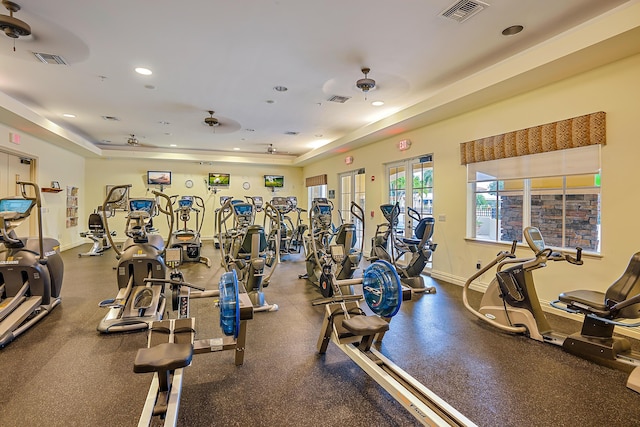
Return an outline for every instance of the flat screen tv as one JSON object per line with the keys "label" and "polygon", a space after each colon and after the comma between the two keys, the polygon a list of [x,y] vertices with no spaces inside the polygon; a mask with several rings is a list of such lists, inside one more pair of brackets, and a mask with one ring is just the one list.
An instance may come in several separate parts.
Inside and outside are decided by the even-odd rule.
{"label": "flat screen tv", "polygon": [[272,188],[282,188],[284,185],[284,176],[280,175],[265,175],[264,177],[265,187]]}
{"label": "flat screen tv", "polygon": [[171,171],[147,171],[147,185],[171,185]]}
{"label": "flat screen tv", "polygon": [[208,178],[208,186],[224,187],[228,187],[230,184],[230,174],[222,173],[209,173]]}

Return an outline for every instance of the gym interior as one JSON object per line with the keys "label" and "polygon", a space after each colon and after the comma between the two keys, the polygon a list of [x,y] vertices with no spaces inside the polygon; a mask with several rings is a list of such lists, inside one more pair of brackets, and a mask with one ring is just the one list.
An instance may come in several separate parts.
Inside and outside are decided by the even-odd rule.
{"label": "gym interior", "polygon": [[[182,426],[241,425],[278,426],[356,425],[615,426],[640,425],[639,345],[637,286],[632,286],[627,302],[611,299],[589,307],[591,295],[608,295],[621,281],[634,285],[638,278],[636,222],[640,201],[630,193],[635,169],[640,65],[640,1],[618,1],[615,6],[559,34],[549,34],[531,46],[455,81],[383,119],[363,123],[327,145],[296,155],[261,149],[262,153],[158,149],[96,146],[81,125],[59,123],[28,89],[12,82],[12,74],[1,70],[23,66],[8,50],[28,50],[29,39],[3,37],[0,76],[0,197],[9,207],[2,209],[0,323],[22,324],[46,311],[44,316],[1,343],[0,425],[116,426],[141,425],[154,384],[166,373],[177,379],[174,422]],[[160,357],[139,351],[152,348],[149,327],[178,317],[177,295],[159,281],[170,276],[194,285],[187,318],[195,319],[189,355],[180,366],[150,368]],[[368,303],[392,286],[374,272],[373,265],[388,265],[405,289],[382,339],[379,324],[374,343],[342,343],[327,307],[345,311],[344,318],[380,318],[375,305],[347,298],[366,294]],[[104,326],[112,311],[123,309],[126,286],[118,281],[135,267],[123,267],[129,240],[138,245],[130,263],[159,238],[155,248],[154,289],[129,304],[141,304],[151,294],[156,312]],[[410,399],[384,386],[387,376],[354,360],[353,353],[369,353],[369,344],[410,378],[437,397],[433,418]],[[391,221],[391,235],[428,251],[428,260],[417,276],[422,286],[406,287],[413,250],[394,260],[394,237],[389,237],[390,263],[373,256],[380,224],[386,222],[380,206],[401,206],[401,223]],[[15,322],[9,313],[16,288],[29,300],[39,276],[11,275],[26,251],[32,255],[28,268],[40,273],[63,268],[63,279],[46,294],[54,302]],[[568,348],[566,335],[587,331],[587,318],[623,339],[622,362]],[[344,254],[316,248],[317,199],[331,205],[329,232],[337,235],[340,224],[355,222],[354,243]],[[510,304],[499,285],[508,280],[532,282],[536,284]],[[513,320],[518,309],[547,320],[552,332],[541,327],[539,340],[526,320]],[[234,199],[253,209],[242,233],[236,232]],[[180,244],[179,230],[197,230],[197,254]],[[538,228],[549,246],[534,246],[523,234],[529,224]],[[491,292],[500,298],[495,314],[478,314],[466,307],[486,307]],[[560,211],[535,211],[546,195],[560,198]],[[201,128],[223,140],[234,133],[204,120]],[[231,250],[252,226],[265,236],[265,250],[257,237]],[[521,212],[513,235],[506,205],[515,199]],[[356,267],[338,279],[340,263],[351,254],[358,254]],[[498,279],[494,262],[527,270]],[[423,239],[411,229],[431,217],[432,235]],[[153,201],[154,208],[134,216],[134,200]],[[580,232],[594,238],[576,238],[567,218],[581,217]],[[372,64],[371,75],[356,72],[352,84],[372,78],[384,87]],[[167,259],[172,235],[180,248],[178,261]],[[562,224],[560,244],[542,224]],[[87,221],[95,212],[103,228],[98,238]],[[33,204],[21,218],[16,200],[33,198]],[[26,21],[33,3],[26,0],[15,16]],[[442,421],[443,407],[455,410],[458,423]],[[239,295],[225,298],[222,283],[233,283]],[[511,333],[494,326],[500,320],[522,329]],[[581,195],[574,217],[568,202],[574,193]],[[223,322],[225,309],[233,311],[231,333]],[[50,250],[38,245],[39,237],[54,239]],[[522,299],[539,303],[540,309],[517,306]],[[506,163],[545,155],[540,163]],[[410,220],[406,207],[416,207],[422,217]],[[150,425],[163,425],[168,416],[151,417]],[[47,75],[52,86],[69,76]],[[252,314],[240,320],[241,301]],[[354,89],[354,97],[366,96],[361,85]],[[25,251],[19,247],[26,236],[32,244]],[[308,227],[295,238],[295,228],[302,223]],[[270,238],[276,222],[282,235]],[[617,302],[625,316],[614,317]],[[358,303],[358,314],[344,309]],[[354,338],[374,336],[368,329]],[[208,342],[196,352],[193,342]],[[203,110],[203,119],[217,115]],[[124,138],[136,138],[132,128]],[[595,194],[595,207],[586,206]]]}

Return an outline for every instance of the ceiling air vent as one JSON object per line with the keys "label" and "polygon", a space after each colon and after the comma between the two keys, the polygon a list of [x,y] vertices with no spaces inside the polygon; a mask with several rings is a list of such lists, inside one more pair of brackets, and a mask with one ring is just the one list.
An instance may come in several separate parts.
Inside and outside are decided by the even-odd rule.
{"label": "ceiling air vent", "polygon": [[112,116],[101,116],[104,120],[109,121],[118,121],[120,120],[116,117]]}
{"label": "ceiling air vent", "polygon": [[61,56],[52,54],[34,52],[34,55],[37,59],[46,64],[59,65],[68,65],[68,64],[65,59]]}
{"label": "ceiling air vent", "polygon": [[489,4],[476,0],[459,0],[441,13],[440,16],[462,23],[484,9],[489,6]]}
{"label": "ceiling air vent", "polygon": [[299,132],[293,131],[287,131],[286,130],[285,135],[289,135],[294,136],[299,134]]}
{"label": "ceiling air vent", "polygon": [[348,100],[351,99],[349,98],[351,97],[334,95],[329,98],[328,101],[333,102],[340,103],[344,103]]}

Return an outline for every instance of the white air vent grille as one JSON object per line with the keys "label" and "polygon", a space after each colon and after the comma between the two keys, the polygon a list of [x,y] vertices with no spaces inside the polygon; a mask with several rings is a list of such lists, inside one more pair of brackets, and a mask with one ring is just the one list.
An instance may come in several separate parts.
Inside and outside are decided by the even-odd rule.
{"label": "white air vent grille", "polygon": [[442,12],[440,16],[457,21],[457,22],[462,23],[484,9],[489,6],[489,4],[476,0],[460,0]]}
{"label": "white air vent grille", "polygon": [[46,64],[61,65],[68,65],[64,58],[58,55],[44,53],[40,53],[34,52],[34,55],[37,59]]}
{"label": "white air vent grille", "polygon": [[118,121],[120,120],[116,117],[112,116],[101,116],[104,120],[111,121]]}
{"label": "white air vent grille", "polygon": [[294,136],[299,134],[299,132],[295,131],[287,131],[286,130],[285,135],[289,135]]}
{"label": "white air vent grille", "polygon": [[349,98],[351,97],[334,95],[329,98],[328,101],[333,102],[340,103],[344,103],[348,100],[351,99]]}

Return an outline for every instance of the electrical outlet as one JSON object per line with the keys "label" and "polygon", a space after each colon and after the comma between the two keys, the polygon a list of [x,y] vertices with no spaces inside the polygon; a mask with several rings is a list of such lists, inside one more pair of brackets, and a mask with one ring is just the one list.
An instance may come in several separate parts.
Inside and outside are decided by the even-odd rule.
{"label": "electrical outlet", "polygon": [[476,264],[476,269],[479,270],[481,269],[482,265],[482,264],[481,260],[478,260]]}

